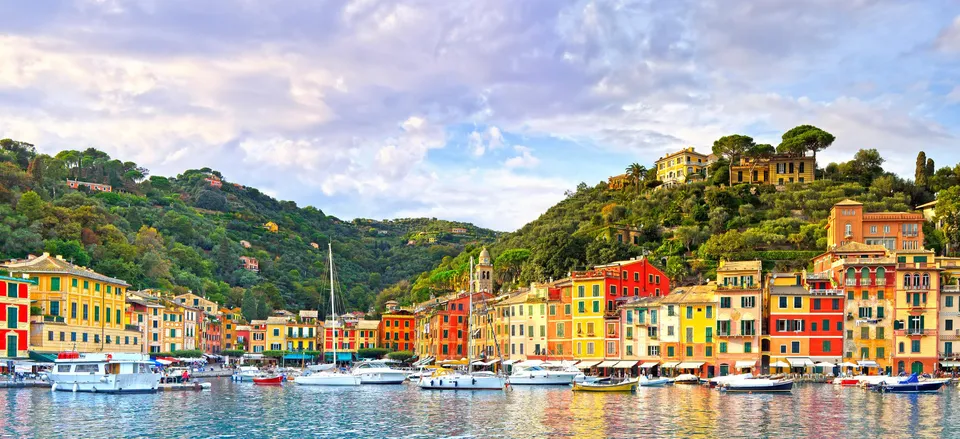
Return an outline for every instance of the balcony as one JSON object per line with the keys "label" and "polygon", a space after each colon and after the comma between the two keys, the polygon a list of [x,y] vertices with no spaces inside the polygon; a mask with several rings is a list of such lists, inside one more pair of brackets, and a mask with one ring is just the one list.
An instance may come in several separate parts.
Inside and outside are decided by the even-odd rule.
{"label": "balcony", "polygon": [[894,330],[894,336],[933,336],[937,335],[937,331],[933,329],[909,329],[905,330],[901,329],[899,330]]}
{"label": "balcony", "polygon": [[919,234],[919,232],[917,231],[906,231],[901,234],[905,237],[917,237]]}
{"label": "balcony", "polygon": [[840,296],[843,296],[844,292],[844,289],[811,289],[810,292],[813,295]]}
{"label": "balcony", "polygon": [[126,324],[125,326],[124,324],[124,329],[130,331],[135,331],[139,332],[141,330],[140,329],[139,325],[130,324]]}
{"label": "balcony", "polygon": [[856,279],[846,279],[845,281],[845,285],[848,286],[856,286],[857,284]]}
{"label": "balcony", "polygon": [[867,278],[860,280],[860,285],[863,286],[870,286],[871,284],[871,279]]}
{"label": "balcony", "polygon": [[809,280],[829,280],[830,276],[828,272],[824,272],[822,273],[808,273],[806,277]]}
{"label": "balcony", "polygon": [[939,336],[940,339],[946,341],[953,341],[960,340],[960,329],[956,330],[946,331]]}
{"label": "balcony", "polygon": [[886,279],[884,278],[879,278],[881,279],[876,279],[876,285],[879,286],[886,286]]}
{"label": "balcony", "polygon": [[926,291],[930,290],[930,286],[928,285],[905,285],[904,288],[907,291]]}
{"label": "balcony", "polygon": [[935,268],[934,264],[925,262],[897,262],[897,268],[902,270],[905,269],[916,269],[931,268]]}
{"label": "balcony", "polygon": [[941,291],[944,292],[950,292],[955,293],[960,292],[960,285],[942,285],[941,287]]}
{"label": "balcony", "polygon": [[64,323],[65,319],[61,316],[57,316],[45,315],[43,317],[43,322],[58,323]]}

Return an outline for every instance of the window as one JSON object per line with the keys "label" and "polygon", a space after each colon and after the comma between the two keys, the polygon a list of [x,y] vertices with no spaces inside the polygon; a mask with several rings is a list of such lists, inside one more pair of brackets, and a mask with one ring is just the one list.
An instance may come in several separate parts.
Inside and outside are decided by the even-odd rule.
{"label": "window", "polygon": [[822,348],[823,352],[830,352],[831,350],[831,341],[827,340],[824,340],[822,343]]}
{"label": "window", "polygon": [[846,333],[846,339],[851,340],[853,339],[853,330],[847,330]]}
{"label": "window", "polygon": [[[593,285],[592,291],[593,295],[593,297],[599,297],[600,295],[600,286],[598,285]],[[522,311],[521,314],[522,316]]]}
{"label": "window", "polygon": [[61,278],[59,277],[51,277],[51,291],[55,291],[57,292],[61,290]]}
{"label": "window", "polygon": [[670,357],[674,357],[675,355],[675,347],[673,346],[668,346],[667,349],[667,356]]}
{"label": "window", "polygon": [[[717,321],[717,334],[720,336],[730,336],[730,326],[731,322],[729,320]],[[724,350],[720,350],[721,353],[725,352]]]}
{"label": "window", "polygon": [[787,353],[787,346],[785,345],[780,345],[780,353],[784,354]]}
{"label": "window", "polygon": [[791,353],[799,353],[800,351],[800,342],[798,341],[794,341],[792,342],[791,343]]}
{"label": "window", "polygon": [[864,300],[869,300],[869,291],[867,290],[863,290],[861,295],[861,299]]}
{"label": "window", "polygon": [[581,298],[585,296],[585,287],[583,286],[578,286],[578,297],[582,297]]}
{"label": "window", "polygon": [[750,342],[745,342],[744,345],[744,352],[747,353],[752,353],[752,343]]}
{"label": "window", "polygon": [[741,297],[741,307],[746,308],[754,308],[755,306],[756,297],[754,296],[743,296],[745,297]]}
{"label": "window", "polygon": [[594,353],[594,343],[592,342],[588,342],[587,345],[587,355],[593,355]]}
{"label": "window", "polygon": [[99,322],[100,316],[100,308],[99,306],[95,306],[94,309],[94,320],[95,322]]}
{"label": "window", "polygon": [[555,316],[556,314],[556,305],[552,304],[551,304],[549,308],[549,315],[551,316]]}
{"label": "window", "polygon": [[787,297],[783,296],[779,298],[779,307],[782,308],[787,308]]}
{"label": "window", "polygon": [[669,336],[673,336],[674,334],[674,325],[673,327],[672,325],[667,327],[667,335]]}
{"label": "window", "polygon": [[802,298],[800,297],[794,297],[794,303],[793,308],[797,309],[802,308]]}
{"label": "window", "polygon": [[840,308],[840,299],[832,299],[832,309],[835,310],[839,310]]}
{"label": "window", "polygon": [[585,302],[581,301],[578,304],[578,312],[581,313],[585,313]]}
{"label": "window", "polygon": [[[564,307],[564,311],[565,315],[570,315],[571,313],[571,305],[569,304],[565,304]],[[582,313],[582,310],[581,311]]]}
{"label": "window", "polygon": [[600,301],[593,301],[593,312],[595,313],[599,313],[600,311]]}
{"label": "window", "polygon": [[876,329],[876,339],[881,340],[885,338],[885,328],[879,325]]}
{"label": "window", "polygon": [[708,357],[712,357],[713,346],[706,346],[705,349],[705,356]]}
{"label": "window", "polygon": [[920,351],[920,340],[912,340],[911,343],[911,353],[919,353]]}
{"label": "window", "polygon": [[953,296],[945,296],[945,307],[953,307],[953,301],[954,303]]}
{"label": "window", "polygon": [[741,320],[740,325],[741,323],[741,335],[752,336],[756,335],[756,322],[753,320]]}
{"label": "window", "polygon": [[719,345],[719,353],[727,353],[727,342],[720,342]]}
{"label": "window", "polygon": [[713,318],[713,307],[709,305],[707,306],[706,307],[706,318]]}
{"label": "window", "polygon": [[949,319],[945,320],[945,329],[949,331],[952,330],[953,330],[953,321],[952,319]]}
{"label": "window", "polygon": [[106,323],[111,323],[111,308],[107,306],[105,314]]}
{"label": "window", "polygon": [[686,352],[686,356],[691,357],[693,356],[693,348],[692,346],[688,346],[685,348]]}
{"label": "window", "polygon": [[689,306],[687,306],[686,309],[686,318],[688,319],[692,319],[693,317],[693,307]]}
{"label": "window", "polygon": [[720,308],[723,309],[730,308],[731,306],[731,298],[729,297],[721,297],[720,300]]}
{"label": "window", "polygon": [[861,327],[861,339],[864,340],[869,340],[869,327],[863,326],[865,327]]}
{"label": "window", "polygon": [[847,295],[847,299],[850,300],[854,300],[854,293],[851,289],[851,291],[848,291]]}
{"label": "window", "polygon": [[900,342],[898,345],[898,352],[900,353],[904,353],[904,346],[905,346],[904,342]]}
{"label": "window", "polygon": [[691,343],[694,341],[694,337],[693,328],[691,327],[687,327],[686,330],[686,337],[685,339],[687,343]]}

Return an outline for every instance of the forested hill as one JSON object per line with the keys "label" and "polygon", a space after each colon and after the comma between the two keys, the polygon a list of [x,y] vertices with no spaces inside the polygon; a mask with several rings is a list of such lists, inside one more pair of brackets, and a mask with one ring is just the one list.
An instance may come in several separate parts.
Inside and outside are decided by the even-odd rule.
{"label": "forested hill", "polygon": [[[623,189],[609,189],[606,181],[592,186],[583,183],[534,221],[515,232],[502,235],[489,249],[494,260],[497,287],[515,288],[536,281],[562,278],[572,269],[645,255],[666,272],[675,285],[696,283],[714,278],[718,260],[761,259],[766,270],[807,267],[812,257],[826,250],[826,222],[832,205],[847,198],[863,202],[866,211],[912,211],[919,205],[937,199],[940,218],[948,218],[945,233],[925,225],[926,247],[942,253],[947,242],[960,243],[960,164],[936,169],[933,159],[919,153],[915,179],[904,179],[883,170],[884,158],[874,149],[861,150],[847,162],[832,163],[816,171],[816,181],[805,184],[788,184],[779,189],[770,185],[729,185],[729,161],[773,155],[773,146],[756,144],[747,136],[728,136],[717,141],[713,152],[723,157],[711,167],[707,178],[671,188],[662,187],[654,172],[637,163],[626,168],[633,182]],[[414,282],[397,284],[383,292],[378,300],[397,298],[417,301],[465,286],[463,280],[469,257],[477,254],[476,248],[457,257],[448,259],[429,272],[422,273]],[[804,141],[788,138],[788,134],[804,130],[811,150],[827,147],[834,137],[813,127],[802,126],[786,134],[776,153],[804,153]],[[632,245],[632,236],[620,243],[615,234],[629,228],[638,238],[638,245]],[[611,175],[624,172],[613,168]]]}
{"label": "forested hill", "polygon": [[[192,290],[228,306],[245,305],[261,314],[266,307],[256,305],[258,301],[276,309],[316,308],[328,291],[326,246],[332,240],[345,309],[367,311],[381,288],[435,267],[445,256],[455,256],[474,243],[493,242],[497,233],[471,224],[421,218],[381,221],[362,219],[343,221],[312,206],[300,208],[294,202],[277,200],[239,182],[228,182],[219,171],[209,169],[189,170],[175,177],[148,176],[148,171],[132,162],[123,162],[95,149],[61,152],[53,156],[37,153],[31,144],[4,139],[0,143],[0,259],[20,258],[46,251],[102,273],[125,280],[138,289],[153,288],[179,293]],[[75,190],[67,187],[68,179],[113,186],[110,193],[84,187]],[[259,273],[239,268],[241,255],[259,260]],[[269,222],[276,224],[276,231],[270,230]]]}

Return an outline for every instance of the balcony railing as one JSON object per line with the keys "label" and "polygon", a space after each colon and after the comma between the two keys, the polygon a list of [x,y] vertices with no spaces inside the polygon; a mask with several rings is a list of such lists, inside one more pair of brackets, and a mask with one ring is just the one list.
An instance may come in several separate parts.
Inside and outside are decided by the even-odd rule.
{"label": "balcony railing", "polygon": [[942,285],[941,287],[941,291],[944,292],[960,292],[960,285]]}
{"label": "balcony railing", "polygon": [[960,329],[957,330],[947,331],[938,337],[942,340],[949,341],[953,341],[960,340]]}
{"label": "balcony railing", "polygon": [[917,237],[919,234],[919,232],[915,231],[907,231],[909,232],[904,232],[902,233],[904,237]]}
{"label": "balcony railing", "polygon": [[848,286],[856,286],[857,284],[856,279],[846,279],[845,281],[845,285]]}
{"label": "balcony railing", "polygon": [[62,323],[66,320],[61,316],[57,316],[45,315],[43,317],[43,321],[45,322]]}
{"label": "balcony railing", "polygon": [[123,326],[125,326],[125,330],[134,331],[140,331],[140,329],[139,325],[131,324],[127,324]]}
{"label": "balcony railing", "polygon": [[908,291],[926,291],[930,289],[930,285],[906,285],[905,284],[904,289]]}
{"label": "balcony railing", "polygon": [[860,280],[860,285],[863,286],[870,286],[871,284],[871,279],[867,278]]}
{"label": "balcony railing", "polygon": [[885,286],[886,284],[886,279],[882,278],[878,279],[876,279],[876,285],[879,286]]}
{"label": "balcony railing", "polygon": [[894,330],[894,336],[932,336],[937,334],[937,331],[933,329],[902,329],[898,330]]}
{"label": "balcony railing", "polygon": [[810,289],[810,293],[814,295],[828,295],[843,296],[845,290],[839,289]]}

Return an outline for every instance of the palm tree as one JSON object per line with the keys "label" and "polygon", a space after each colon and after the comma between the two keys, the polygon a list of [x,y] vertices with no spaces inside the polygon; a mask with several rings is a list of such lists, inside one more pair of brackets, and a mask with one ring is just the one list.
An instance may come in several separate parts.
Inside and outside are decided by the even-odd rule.
{"label": "palm tree", "polygon": [[643,166],[638,163],[634,163],[626,168],[626,172],[629,177],[633,180],[636,187],[637,192],[639,192],[640,186],[640,181],[644,179],[648,171],[645,166]]}

